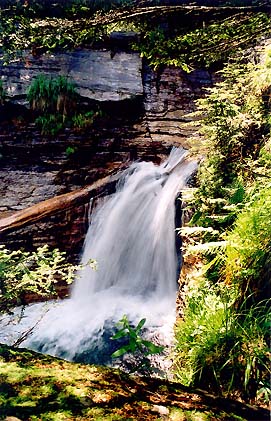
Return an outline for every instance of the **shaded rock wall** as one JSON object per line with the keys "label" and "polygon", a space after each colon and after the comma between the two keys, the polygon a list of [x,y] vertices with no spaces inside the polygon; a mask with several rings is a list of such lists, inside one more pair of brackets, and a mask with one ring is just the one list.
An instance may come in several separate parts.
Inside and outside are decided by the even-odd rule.
{"label": "shaded rock wall", "polygon": [[182,70],[175,67],[166,67],[160,72],[153,72],[146,65],[143,69],[144,105],[146,129],[151,139],[167,144],[189,148],[191,145],[191,139],[198,135],[194,127],[186,125],[196,118],[191,115],[196,109],[195,101],[204,95],[205,89],[213,85],[217,80],[217,76],[205,70],[197,69],[188,74]]}
{"label": "shaded rock wall", "polygon": [[6,244],[7,248],[12,249],[17,249],[24,248],[31,250],[35,249],[41,245],[48,244],[50,248],[58,248],[62,251],[66,251],[68,260],[72,262],[77,262],[80,256],[88,226],[89,203],[84,203],[68,209],[51,216],[45,218],[41,221],[30,223],[25,227],[15,229],[11,232],[0,235],[0,244]]}
{"label": "shaded rock wall", "polygon": [[[1,124],[0,129],[0,218],[50,198],[91,184],[99,179],[127,166],[132,161],[138,159],[151,160],[158,163],[168,154],[172,146],[190,147],[190,139],[196,135],[195,129],[185,125],[194,118],[186,115],[195,110],[195,100],[204,94],[204,89],[213,83],[213,75],[201,70],[196,70],[187,76],[182,70],[172,67],[166,68],[159,72],[152,71],[145,63],[141,66],[138,56],[130,55],[133,64],[129,64],[128,53],[122,63],[121,79],[126,72],[126,81],[135,78],[135,84],[131,86],[129,99],[114,101],[100,101],[107,117],[101,119],[99,123],[85,131],[66,129],[57,136],[43,136],[33,124],[21,127],[17,124]],[[0,234],[0,244],[6,244],[14,249],[23,246],[31,248],[47,243],[52,246],[57,246],[67,251],[71,256],[75,256],[81,248],[88,225],[88,201],[49,218],[8,233]],[[78,65],[84,74],[83,80],[88,80],[87,64],[80,66],[79,54],[69,69],[76,74]],[[60,65],[54,56],[55,67],[58,72],[62,64],[63,55],[60,55]],[[108,63],[113,63],[107,52],[102,52],[103,57],[100,61],[100,67],[106,55]],[[17,80],[26,90],[26,83],[21,81],[21,75]],[[139,86],[138,75],[142,66],[142,78]],[[74,151],[71,155],[67,154],[67,147],[72,147]],[[108,87],[108,98],[112,98],[112,90]],[[19,75],[30,70],[21,68]],[[35,72],[39,71],[40,66],[36,65]],[[18,99],[15,89],[14,100]],[[98,80],[99,70],[96,75]]]}

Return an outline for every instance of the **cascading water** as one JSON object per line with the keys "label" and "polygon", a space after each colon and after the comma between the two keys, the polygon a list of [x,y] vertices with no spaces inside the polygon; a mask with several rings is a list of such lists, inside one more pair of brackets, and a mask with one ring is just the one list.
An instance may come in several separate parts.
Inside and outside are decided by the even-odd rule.
{"label": "cascading water", "polygon": [[[20,324],[13,328],[21,332],[32,326],[36,325],[32,335],[25,340],[22,345],[43,352],[73,360],[100,363],[109,362],[112,351],[109,338],[116,323],[125,313],[131,322],[137,323],[143,317],[147,319],[147,325],[150,329],[162,331],[164,326],[173,323],[175,313],[177,260],[175,242],[175,208],[174,203],[179,190],[184,187],[188,178],[196,167],[196,163],[186,159],[187,151],[174,148],[169,157],[162,165],[156,166],[150,162],[135,163],[128,169],[119,182],[116,193],[106,200],[96,210],[87,234],[82,259],[83,268],[79,274],[72,291],[71,298],[54,304],[35,304],[28,307]],[[88,266],[89,259],[96,259],[99,268],[95,271]],[[3,339],[3,328],[0,339],[8,342],[7,336]],[[10,324],[7,332],[11,334]],[[43,311],[45,316],[40,318]]]}

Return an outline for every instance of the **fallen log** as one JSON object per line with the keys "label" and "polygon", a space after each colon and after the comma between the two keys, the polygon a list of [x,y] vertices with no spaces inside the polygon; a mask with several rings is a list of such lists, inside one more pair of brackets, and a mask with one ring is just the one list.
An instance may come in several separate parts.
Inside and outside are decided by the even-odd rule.
{"label": "fallen log", "polygon": [[112,192],[116,184],[120,177],[120,173],[114,175],[105,177],[86,187],[48,199],[38,203],[4,218],[0,219],[0,235],[14,230],[39,221],[45,218],[76,206],[83,203],[87,203],[92,197],[96,197],[101,195],[106,191]]}

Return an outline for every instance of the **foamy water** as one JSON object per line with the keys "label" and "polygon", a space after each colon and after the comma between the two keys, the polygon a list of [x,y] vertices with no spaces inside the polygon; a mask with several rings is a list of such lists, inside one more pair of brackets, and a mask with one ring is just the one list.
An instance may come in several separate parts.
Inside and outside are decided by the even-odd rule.
{"label": "foamy water", "polygon": [[[112,348],[110,339],[116,323],[125,313],[132,323],[137,324],[142,317],[147,319],[146,325],[151,335],[158,335],[163,343],[170,342],[175,317],[175,305],[177,286],[177,260],[175,238],[175,200],[178,193],[186,184],[187,180],[196,167],[196,163],[186,159],[187,152],[174,148],[166,162],[157,167],[151,162],[134,163],[126,172],[120,181],[116,193],[95,210],[86,238],[81,262],[85,265],[74,284],[71,297],[63,301],[46,304],[36,304],[28,306],[19,323],[11,323],[8,317],[4,316],[1,321],[0,341],[11,343],[25,331],[34,326],[33,332],[20,345],[71,360],[80,360],[88,362],[105,363],[109,361]],[[88,259],[96,259],[98,266],[96,272],[87,265]]]}

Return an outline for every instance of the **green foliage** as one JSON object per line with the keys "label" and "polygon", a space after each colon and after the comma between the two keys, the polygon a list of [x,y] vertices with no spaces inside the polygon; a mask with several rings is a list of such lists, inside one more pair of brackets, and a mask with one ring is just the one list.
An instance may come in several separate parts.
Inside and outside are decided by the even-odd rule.
{"label": "green foliage", "polygon": [[[199,102],[200,111],[206,116],[202,122],[202,131],[205,137],[206,159],[201,165],[198,176],[199,187],[191,204],[196,210],[190,225],[197,224],[212,231],[203,231],[201,236],[195,240],[204,244],[200,247],[208,266],[206,276],[214,282],[225,278],[229,282],[238,282],[242,296],[253,291],[257,297],[256,290],[260,290],[267,279],[263,274],[268,267],[269,258],[268,233],[268,211],[264,214],[264,204],[269,210],[269,182],[271,174],[270,133],[269,119],[270,107],[269,93],[271,86],[269,47],[265,52],[265,56],[258,66],[249,63],[241,65],[237,63],[227,66],[222,73],[224,80],[209,91],[209,95]],[[212,249],[212,242],[228,241],[226,252]],[[225,234],[224,230],[232,226],[237,217],[237,224],[230,235]],[[266,247],[260,247],[263,240]],[[252,206],[251,213],[247,209]]]}
{"label": "green foliage", "polygon": [[[63,122],[63,116],[57,113],[55,114],[45,114],[40,116],[35,119],[36,126],[41,130],[41,133],[45,135],[49,135],[53,136],[57,134],[64,128],[68,126],[75,129],[83,130],[88,128],[92,126],[94,121],[100,114],[91,110],[87,112],[83,113],[76,114],[69,117],[65,117],[65,119]],[[69,148],[67,153],[70,156],[71,152]]]}
{"label": "green foliage", "polygon": [[53,79],[42,74],[31,83],[28,93],[28,98],[32,110],[39,114],[35,121],[42,134],[47,135],[55,135],[60,132],[63,128],[68,126],[77,129],[85,129],[90,127],[96,118],[100,115],[100,110],[96,111],[92,110],[81,113],[76,113],[77,99],[77,95],[74,83],[64,76],[59,76]]}
{"label": "green foliage", "polygon": [[239,394],[245,399],[259,399],[268,400],[270,392],[268,383],[270,376],[268,362],[270,355],[267,342],[270,335],[270,301],[263,301],[270,294],[270,245],[271,231],[269,222],[271,209],[270,194],[271,161],[270,134],[270,93],[271,85],[270,62],[270,47],[268,47],[258,64],[233,62],[224,69],[222,82],[210,89],[206,97],[199,101],[199,109],[203,116],[202,130],[205,140],[203,147],[206,158],[200,167],[197,181],[199,186],[189,206],[196,210],[186,234],[189,245],[185,253],[196,255],[202,264],[197,283],[190,281],[184,319],[177,322],[175,359],[176,375],[183,383],[213,390],[222,394]]}
{"label": "green foliage", "polygon": [[[159,23],[149,15],[136,17],[133,11],[133,7],[137,10],[138,3],[134,0],[116,0],[112,1],[98,0],[93,1],[73,0],[61,4],[57,2],[50,5],[39,2],[29,2],[24,5],[17,5],[13,7],[0,9],[0,45],[8,59],[21,54],[26,50],[31,50],[34,56],[50,51],[94,46],[96,42],[103,41],[107,42],[110,29],[114,30],[114,25],[128,28],[132,26],[140,33],[144,34],[136,47],[155,69],[161,65],[172,65],[179,66],[187,72],[196,66],[210,66],[218,62],[224,62],[227,58],[241,49],[254,43],[256,39],[270,32],[270,20],[266,13],[240,13],[226,19],[217,15],[217,22],[206,20],[204,16],[199,19],[198,12],[180,15],[180,24],[175,23],[171,29],[172,21],[169,17],[170,29],[166,31],[161,31]],[[127,13],[118,13],[117,8],[127,11],[131,9],[131,16]],[[159,0],[151,2],[154,6],[159,4]],[[153,11],[154,18],[157,14]]]}
{"label": "green foliage", "polygon": [[[154,412],[153,402],[168,409],[167,420],[174,421],[188,420],[193,421],[238,421],[250,419],[242,410],[251,415],[251,408],[234,401],[228,401],[225,409],[225,401],[220,408],[217,399],[190,391],[186,391],[174,383],[140,377],[130,376],[120,371],[111,368],[86,364],[78,364],[27,350],[0,345],[0,400],[1,412],[0,419],[17,417],[21,420],[36,421],[104,421],[161,420],[164,416]],[[265,419],[259,410],[258,420]],[[194,405],[186,405],[192,400]]]}
{"label": "green foliage", "polygon": [[68,146],[65,151],[65,152],[67,156],[68,157],[74,154],[76,150],[77,149],[71,146]]}
{"label": "green foliage", "polygon": [[92,126],[93,123],[95,118],[96,118],[99,113],[96,113],[92,110],[85,113],[79,113],[75,114],[72,118],[72,126],[76,128],[83,129],[85,129],[91,126]]}
{"label": "green foliage", "polygon": [[49,135],[53,136],[57,134],[65,127],[62,116],[61,116],[57,114],[47,114],[40,116],[35,119],[36,126],[42,131],[40,132],[44,135]]}
{"label": "green foliage", "polygon": [[270,17],[263,13],[257,13],[253,14],[247,13],[232,17],[191,30],[171,38],[165,32],[160,29],[156,29],[148,31],[144,34],[142,42],[137,46],[142,56],[147,58],[149,63],[155,68],[161,65],[172,65],[180,67],[185,71],[188,72],[196,66],[200,66],[209,67],[218,62],[224,62],[232,55],[258,38],[260,34],[266,34],[270,31],[271,25]]}
{"label": "green foliage", "polygon": [[232,229],[226,236],[227,245],[225,255],[225,261],[223,270],[225,278],[228,283],[237,283],[243,292],[253,293],[253,297],[266,296],[270,284],[269,269],[271,261],[270,247],[271,245],[271,225],[270,221],[271,205],[271,188],[269,184],[267,187],[260,189],[253,194],[251,199],[246,205],[243,211],[239,215]]}
{"label": "green foliage", "polygon": [[[256,182],[265,183],[270,174],[269,146],[270,128],[269,116],[270,112],[270,105],[269,92],[271,88],[271,78],[267,60],[263,60],[260,64],[248,63],[244,64],[236,62],[226,66],[222,73],[223,81],[209,90],[209,94],[203,99],[199,101],[199,111],[204,117],[201,130],[205,140],[206,160],[201,164],[198,176],[199,188],[197,195],[199,199],[195,205],[197,209],[197,223],[217,227],[216,220],[216,215],[228,214],[230,204],[232,209],[237,198],[240,203],[246,199],[246,191]],[[234,221],[234,217],[219,225],[224,228]],[[238,205],[235,214],[241,209]],[[265,52],[267,57],[271,48]]]}
{"label": "green foliage", "polygon": [[11,251],[0,245],[0,311],[4,312],[16,305],[24,304],[25,295],[29,293],[33,293],[40,297],[46,297],[55,295],[55,285],[60,279],[68,283],[72,283],[77,267],[66,262],[65,258],[65,254],[56,249],[50,251],[47,245],[39,248],[35,251],[31,253],[20,250],[15,251]]}
{"label": "green foliage", "polygon": [[14,8],[10,9],[0,9],[0,44],[8,60],[14,58],[26,49],[32,50],[33,55],[38,55],[45,51],[51,51],[59,49],[72,48],[80,46],[82,42],[92,42],[96,37],[97,29],[91,27],[87,27],[85,18],[80,25],[75,25],[72,20],[65,18],[65,12],[63,18],[55,17],[47,17],[35,10],[25,8],[21,10]]}
{"label": "green foliage", "polygon": [[138,361],[135,366],[133,371],[140,371],[148,369],[150,369],[150,363],[147,357],[153,354],[157,354],[161,353],[164,349],[164,347],[155,345],[153,342],[146,340],[142,337],[142,329],[147,320],[143,318],[140,320],[136,327],[133,327],[130,323],[126,315],[125,314],[119,322],[118,321],[119,328],[118,332],[110,339],[117,340],[124,339],[126,343],[123,345],[112,354],[112,358],[119,358],[125,354],[130,353],[136,355]]}
{"label": "green foliage", "polygon": [[29,88],[27,97],[32,109],[44,113],[57,113],[63,116],[63,120],[73,109],[76,96],[76,92],[75,85],[64,76],[59,76],[55,78],[50,78],[43,74],[42,74],[34,79]]}
{"label": "green foliage", "polygon": [[[95,18],[94,13],[98,13],[99,5],[95,6],[93,0],[86,5],[73,1],[60,5],[54,2],[49,8],[47,2],[42,5],[32,1],[23,6],[17,3],[15,7],[4,8],[0,8],[0,45],[7,62],[15,58],[21,57],[23,51],[28,50],[32,51],[33,56],[37,56],[45,52],[67,49],[77,48],[83,46],[91,46],[95,41],[99,41],[103,36],[104,32],[102,28],[90,23],[90,17]],[[110,3],[106,2],[107,7]]]}
{"label": "green foliage", "polygon": [[238,313],[232,305],[236,298],[236,291],[222,284],[215,287],[205,282],[189,288],[187,305],[185,310],[184,319],[177,322],[175,334],[176,339],[175,354],[175,372],[177,377],[183,384],[213,390],[217,393],[228,394],[233,394],[238,391],[243,398],[253,399],[264,393],[262,387],[268,394],[268,381],[270,374],[268,362],[269,358],[269,351],[267,340],[269,334],[271,310],[269,301],[264,302],[246,309],[244,304]]}

